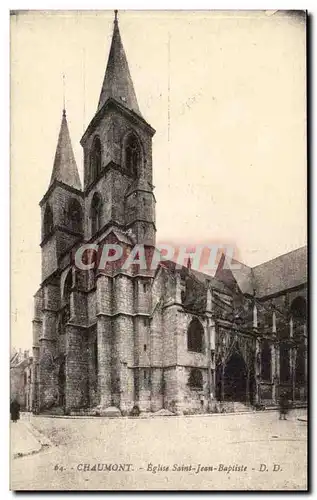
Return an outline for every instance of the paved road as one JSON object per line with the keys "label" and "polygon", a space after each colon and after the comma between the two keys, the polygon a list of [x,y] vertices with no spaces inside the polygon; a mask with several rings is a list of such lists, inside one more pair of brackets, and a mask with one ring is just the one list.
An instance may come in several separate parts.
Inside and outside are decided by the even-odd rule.
{"label": "paved road", "polygon": [[19,455],[28,455],[39,452],[41,449],[41,444],[38,440],[34,435],[30,422],[24,420],[20,420],[15,423],[11,423],[11,454],[14,458]]}
{"label": "paved road", "polygon": [[[116,490],[147,489],[215,490],[248,489],[306,489],[307,441],[307,425],[305,421],[306,415],[302,409],[290,414],[288,421],[280,421],[276,412],[261,412],[253,414],[201,416],[197,417],[167,417],[143,419],[109,419],[97,418],[77,419],[38,417],[30,417],[31,423],[51,440],[52,446],[34,455],[13,459],[11,469],[11,488],[16,490],[25,489],[70,489],[85,490],[108,489]],[[231,466],[239,470],[227,470]]]}

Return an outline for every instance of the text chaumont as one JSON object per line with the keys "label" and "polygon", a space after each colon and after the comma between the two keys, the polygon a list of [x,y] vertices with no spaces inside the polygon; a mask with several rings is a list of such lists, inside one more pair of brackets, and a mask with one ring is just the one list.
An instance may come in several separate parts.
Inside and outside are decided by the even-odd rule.
{"label": "text chaumont", "polygon": [[79,463],[77,466],[77,470],[80,472],[95,472],[93,471],[100,472],[129,472],[133,470],[133,468],[132,464],[122,463]]}

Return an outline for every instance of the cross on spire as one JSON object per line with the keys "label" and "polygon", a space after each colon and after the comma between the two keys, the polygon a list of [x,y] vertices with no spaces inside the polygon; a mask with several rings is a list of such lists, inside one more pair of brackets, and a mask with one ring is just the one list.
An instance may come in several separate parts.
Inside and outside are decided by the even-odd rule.
{"label": "cross on spire", "polygon": [[65,76],[64,72],[62,76],[63,78],[63,116],[66,116],[66,112],[65,99]]}

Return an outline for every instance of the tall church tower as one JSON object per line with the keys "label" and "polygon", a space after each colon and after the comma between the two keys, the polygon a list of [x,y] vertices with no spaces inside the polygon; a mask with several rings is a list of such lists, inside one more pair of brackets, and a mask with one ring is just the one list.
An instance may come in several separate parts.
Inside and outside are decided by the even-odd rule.
{"label": "tall church tower", "polygon": [[115,14],[113,36],[107,65],[99,100],[97,111],[81,140],[84,152],[84,181],[86,222],[85,227],[85,236],[87,240],[94,239],[111,226],[130,232],[135,236],[137,242],[155,245],[155,201],[152,180],[152,137],[155,132],[142,116],[138,104],[120,34],[116,12]]}
{"label": "tall church tower", "polygon": [[[62,292],[63,271],[69,260],[68,256],[71,249],[83,240],[83,212],[84,206],[83,193],[70,138],[65,110],[64,108],[50,183],[46,193],[40,203],[41,210],[42,230],[41,246],[42,252],[42,278],[40,290],[35,294],[35,311],[33,323],[33,355],[35,371],[34,383],[35,389],[36,407],[41,408],[60,402],[61,397],[58,391],[58,378],[65,375],[58,371],[64,369],[65,348],[63,344],[66,337],[59,334],[62,319],[65,326],[70,317],[69,304]],[[70,292],[72,286],[71,274],[68,283]]]}
{"label": "tall church tower", "polygon": [[155,132],[142,116],[138,104],[120,34],[116,12],[110,52],[96,112],[81,140],[84,154],[84,186],[82,190],[70,139],[65,110],[63,115],[50,185],[40,204],[42,211],[42,285],[35,297],[34,338],[34,359],[37,369],[36,380],[38,399],[36,404],[39,409],[56,407],[62,411],[73,412],[88,408],[102,414],[115,406],[117,412],[130,411],[135,404],[147,410],[151,404],[150,329],[152,270],[115,267],[85,271],[75,268],[73,256],[80,243],[96,243],[101,246],[105,243],[117,241],[128,251],[137,243],[143,243],[150,253],[155,248],[155,201],[152,179],[152,138]]}
{"label": "tall church tower", "polygon": [[[115,16],[112,40],[107,65],[96,112],[81,140],[84,154],[85,239],[92,242],[106,242],[109,234],[114,232],[119,241],[131,248],[135,243],[142,243],[151,248],[155,247],[155,198],[153,193],[152,168],[152,138],[155,131],[145,120],[140,111],[118,25],[117,12]],[[152,276],[146,271],[133,274],[123,270],[113,270],[108,272],[97,271],[94,278],[96,311],[96,349],[95,354],[98,382],[98,404],[101,412],[110,407],[120,408],[121,411],[129,411],[136,401],[150,399],[149,388],[143,381],[143,372],[149,369],[149,357],[144,355],[144,346],[149,335],[149,323],[150,295]]]}

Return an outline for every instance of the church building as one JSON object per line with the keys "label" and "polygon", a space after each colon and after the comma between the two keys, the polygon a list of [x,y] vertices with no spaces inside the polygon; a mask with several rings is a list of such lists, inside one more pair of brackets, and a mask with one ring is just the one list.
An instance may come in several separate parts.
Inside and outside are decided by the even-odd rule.
{"label": "church building", "polygon": [[143,270],[134,265],[127,270],[114,266],[86,271],[77,268],[74,262],[75,251],[84,244],[118,243],[128,250],[141,243],[152,253],[156,244],[155,198],[153,182],[152,141],[155,131],[141,114],[115,14],[112,42],[97,109],[81,140],[84,159],[84,179],[81,183],[71,143],[65,109],[63,113],[50,184],[40,203],[42,223],[41,247],[42,253],[42,282],[36,294],[33,327],[33,411],[38,412],[97,415],[129,415],[133,408],[145,413],[157,412],[163,409],[178,414],[203,413],[275,405],[283,390],[294,403],[305,403],[307,398],[307,332],[306,321],[307,279],[307,251],[304,247],[252,268],[242,264],[236,269],[226,269],[222,256],[214,278],[186,266],[179,267],[172,261],[160,262],[155,269]]}

